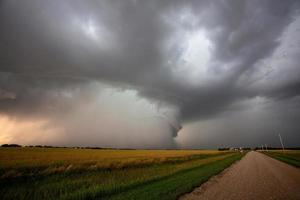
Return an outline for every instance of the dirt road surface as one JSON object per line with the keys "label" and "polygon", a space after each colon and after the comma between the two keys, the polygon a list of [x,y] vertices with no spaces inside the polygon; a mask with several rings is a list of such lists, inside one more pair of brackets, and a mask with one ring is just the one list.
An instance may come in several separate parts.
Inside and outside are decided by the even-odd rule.
{"label": "dirt road surface", "polygon": [[243,159],[222,172],[222,173],[212,178],[201,186],[197,188],[192,192],[181,197],[180,200],[231,200],[255,200],[259,199],[266,200],[300,200],[300,169],[294,167],[269,157],[261,153],[252,151],[245,155]]}

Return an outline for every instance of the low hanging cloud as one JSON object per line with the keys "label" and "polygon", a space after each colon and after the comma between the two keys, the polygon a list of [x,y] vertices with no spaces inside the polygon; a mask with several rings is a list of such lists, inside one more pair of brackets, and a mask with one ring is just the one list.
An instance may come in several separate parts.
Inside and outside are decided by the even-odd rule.
{"label": "low hanging cloud", "polygon": [[[176,148],[173,138],[177,131],[175,127],[177,122],[172,117],[176,116],[176,108],[169,106],[165,106],[159,109],[153,104],[145,100],[138,97],[135,90],[128,89],[124,90],[117,89],[97,82],[92,82],[68,91],[65,89],[59,94],[55,93],[47,96],[48,100],[42,100],[42,105],[36,109],[32,114],[30,110],[23,110],[24,113],[11,118],[3,117],[2,122],[2,134],[1,136],[3,141],[14,141],[18,143],[77,146],[94,146],[128,148]],[[20,111],[19,107],[16,112]]]}
{"label": "low hanging cloud", "polygon": [[[300,21],[299,2],[295,0],[279,1],[268,0],[240,1],[236,0],[214,1],[133,1],[55,0],[49,1],[27,0],[23,1],[11,0],[2,0],[0,5],[0,111],[3,127],[0,134],[0,142],[17,142],[27,144],[37,143],[67,145],[145,148],[212,147],[231,145],[255,145],[261,142],[277,145],[276,131],[280,130],[283,137],[291,138],[289,146],[297,146],[299,127],[297,121],[300,117],[299,113],[300,75],[299,61],[300,47]],[[254,112],[251,108],[261,108]],[[230,142],[225,138],[233,138]]]}

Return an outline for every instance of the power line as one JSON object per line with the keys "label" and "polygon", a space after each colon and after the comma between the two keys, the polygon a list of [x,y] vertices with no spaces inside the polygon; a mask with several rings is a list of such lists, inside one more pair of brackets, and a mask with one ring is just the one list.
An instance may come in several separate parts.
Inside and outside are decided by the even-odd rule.
{"label": "power line", "polygon": [[282,148],[283,152],[284,150],[284,145],[280,134],[278,134]]}

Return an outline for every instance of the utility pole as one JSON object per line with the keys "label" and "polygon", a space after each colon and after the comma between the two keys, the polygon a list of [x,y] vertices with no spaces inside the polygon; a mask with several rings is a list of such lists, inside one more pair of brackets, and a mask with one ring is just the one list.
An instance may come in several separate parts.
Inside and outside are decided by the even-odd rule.
{"label": "utility pole", "polygon": [[282,148],[283,152],[284,151],[284,147],[282,139],[280,134],[278,134]]}

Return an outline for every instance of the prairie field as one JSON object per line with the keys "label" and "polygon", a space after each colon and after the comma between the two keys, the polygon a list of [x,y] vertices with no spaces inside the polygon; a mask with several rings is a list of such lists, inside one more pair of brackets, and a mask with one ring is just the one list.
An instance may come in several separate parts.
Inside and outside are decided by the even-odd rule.
{"label": "prairie field", "polygon": [[264,151],[264,153],[274,158],[287,163],[294,166],[299,167],[300,167],[300,150],[283,150],[285,151],[279,150],[267,150],[269,151]]}
{"label": "prairie field", "polygon": [[0,191],[1,199],[158,199],[176,199],[179,195],[189,191],[200,184],[205,181],[211,176],[218,173],[244,155],[238,152],[206,150],[116,150],[94,149],[56,148],[10,148],[0,148]]}

